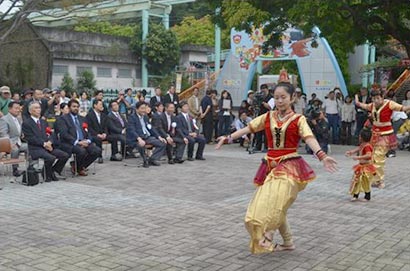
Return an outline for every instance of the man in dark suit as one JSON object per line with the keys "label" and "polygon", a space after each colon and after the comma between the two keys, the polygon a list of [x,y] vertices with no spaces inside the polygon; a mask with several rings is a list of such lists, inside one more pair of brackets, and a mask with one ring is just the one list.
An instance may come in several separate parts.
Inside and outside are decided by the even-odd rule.
{"label": "man in dark suit", "polygon": [[[154,114],[152,122],[154,127],[156,128],[161,137],[165,138],[167,142],[166,151],[168,159],[169,164],[179,163],[183,163],[184,161],[182,158],[184,153],[185,147],[185,143],[183,140],[183,136],[177,134],[176,125],[177,127],[177,120],[174,115],[175,107],[172,103],[167,103],[164,113],[164,108],[161,103],[157,108],[157,113]],[[175,159],[173,159],[173,150],[175,144],[176,150]]]}
{"label": "man in dark suit", "polygon": [[61,149],[70,154],[73,153],[76,155],[76,165],[72,164],[71,169],[74,175],[76,170],[80,176],[87,176],[86,169],[101,155],[101,149],[93,143],[88,133],[88,124],[86,123],[84,118],[78,115],[79,109],[79,102],[76,100],[70,100],[68,104],[70,108],[70,113],[61,117],[62,118],[60,130],[60,137]]}
{"label": "man in dark suit", "polygon": [[176,114],[179,106],[179,98],[177,94],[174,92],[176,91],[174,86],[170,86],[170,87],[167,94],[163,97],[163,104],[165,105],[169,103],[173,103],[175,107],[175,112]]}
{"label": "man in dark suit", "polygon": [[[106,124],[107,128],[107,139],[111,144],[111,156],[110,161],[121,161],[125,154],[125,146],[126,140],[125,136],[127,123],[126,119],[119,113],[119,105],[117,101],[111,101],[110,106],[111,111],[108,115]],[[118,152],[118,140],[121,144],[121,153]]]}
{"label": "man in dark suit", "polygon": [[[159,135],[155,128],[151,124],[148,119],[146,115],[146,104],[143,102],[137,102],[136,107],[136,113],[131,115],[128,120],[127,133],[126,132],[127,145],[133,148],[137,148],[144,162],[142,167],[149,167],[149,165],[159,166],[160,164],[158,161],[164,152],[165,150],[167,141]],[[151,145],[155,148],[152,155],[148,160],[145,153],[145,147],[147,144]]]}
{"label": "man in dark suit", "polygon": [[23,111],[23,119],[29,118],[30,116],[29,109],[29,105],[34,102],[36,102],[40,104],[41,110],[40,117],[44,119],[44,117],[48,110],[48,100],[44,98],[43,99],[43,94],[42,90],[35,89],[37,90],[34,90],[32,98],[28,99],[25,103]]}
{"label": "man in dark suit", "polygon": [[[363,128],[364,124],[368,118],[368,114],[367,111],[361,108],[356,106],[356,125],[355,136],[358,137],[360,133],[360,132]],[[359,100],[361,103],[365,103],[367,104],[372,102],[371,98],[368,91],[366,87],[362,87],[360,90]]]}
{"label": "man in dark suit", "polygon": [[[92,137],[92,141],[102,150],[102,142],[107,139],[106,122],[106,116],[104,112],[103,114],[104,108],[103,101],[99,99],[94,99],[92,105],[92,109],[87,113],[86,118],[86,122],[88,123],[89,135]],[[98,163],[103,163],[102,152],[101,152],[98,159]]]}
{"label": "man in dark suit", "polygon": [[[34,161],[40,158],[44,159],[45,173],[45,181],[47,182],[59,180],[55,174],[56,171],[60,175],[69,157],[67,153],[61,150],[53,148],[53,144],[46,132],[47,123],[41,119],[41,105],[37,102],[32,102],[29,106],[28,111],[29,109],[30,116],[24,120],[22,127],[22,132],[28,144],[29,154]],[[53,163],[57,160],[57,163]]]}
{"label": "man in dark suit", "polygon": [[159,103],[162,103],[163,105],[163,97],[161,93],[161,90],[158,86],[155,90],[154,96],[151,97],[150,102],[150,106],[153,110],[155,112],[156,105]]}
{"label": "man in dark suit", "polygon": [[203,136],[199,134],[198,128],[189,115],[189,106],[187,102],[181,102],[180,107],[181,105],[181,113],[177,117],[178,122],[176,128],[181,136],[182,135],[184,141],[188,146],[188,161],[194,161],[193,157],[194,147],[195,143],[198,143],[198,146],[196,154],[195,159],[200,160],[206,160],[203,156],[203,152],[206,144],[206,140]]}

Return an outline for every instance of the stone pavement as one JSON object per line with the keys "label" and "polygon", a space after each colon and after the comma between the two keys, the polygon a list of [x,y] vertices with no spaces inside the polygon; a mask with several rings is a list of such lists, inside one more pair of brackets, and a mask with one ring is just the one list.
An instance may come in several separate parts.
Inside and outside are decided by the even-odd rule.
{"label": "stone pavement", "polygon": [[70,178],[65,181],[46,183],[31,187],[8,183],[0,193],[0,270],[27,270],[32,271],[69,270],[208,270],[243,271],[262,270],[410,270],[410,183],[409,164],[410,152],[401,151],[396,158],[388,159],[386,189],[374,190],[371,203],[349,202],[348,190],[354,161],[342,155],[349,148],[340,146],[332,148],[333,156],[338,160],[340,170],[332,175],[324,171],[318,161],[309,156],[305,157],[319,177],[302,192],[288,213],[297,249],[291,252],[282,252],[255,256],[248,252],[248,236],[243,223],[246,208],[254,190],[252,179],[262,154],[249,155],[237,145],[230,145],[216,152],[212,146],[207,146],[205,153],[206,161],[185,162],[181,165],[164,165],[147,169],[136,167],[139,159],[126,160],[127,164],[120,162],[107,162],[96,166],[96,174],[85,177]]}

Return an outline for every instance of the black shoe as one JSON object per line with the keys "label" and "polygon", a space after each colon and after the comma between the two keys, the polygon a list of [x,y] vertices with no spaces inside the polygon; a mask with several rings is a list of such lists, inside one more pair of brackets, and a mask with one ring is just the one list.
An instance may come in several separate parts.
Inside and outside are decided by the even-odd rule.
{"label": "black shoe", "polygon": [[168,160],[168,164],[175,164],[174,160]]}
{"label": "black shoe", "polygon": [[51,179],[53,181],[59,181],[60,179],[54,174],[52,174]]}
{"label": "black shoe", "polygon": [[151,161],[150,159],[149,164],[155,166],[160,166],[161,165],[158,161],[152,160]]}
{"label": "black shoe", "polygon": [[196,159],[191,158],[193,157],[188,157],[187,160],[190,161],[194,161]]}
{"label": "black shoe", "polygon": [[53,181],[52,177],[47,177],[45,180],[45,182],[52,182]]}
{"label": "black shoe", "polygon": [[203,157],[196,157],[198,158],[194,158],[197,160],[207,160]]}
{"label": "black shoe", "polygon": [[178,163],[181,164],[185,161],[184,160],[178,159],[174,159],[174,163]]}
{"label": "black shoe", "polygon": [[22,175],[23,173],[24,172],[17,169],[15,170],[13,170],[13,175],[14,177],[18,177]]}
{"label": "black shoe", "polygon": [[101,164],[103,163],[103,158],[101,157],[98,158],[98,163]]}
{"label": "black shoe", "polygon": [[149,168],[149,164],[148,161],[144,161],[143,165],[141,165],[145,168]]}
{"label": "black shoe", "polygon": [[110,160],[111,161],[122,161],[122,158],[115,157],[111,157]]}
{"label": "black shoe", "polygon": [[62,173],[58,173],[56,170],[54,173],[54,175],[60,180],[66,180],[66,177],[62,175],[60,174]]}

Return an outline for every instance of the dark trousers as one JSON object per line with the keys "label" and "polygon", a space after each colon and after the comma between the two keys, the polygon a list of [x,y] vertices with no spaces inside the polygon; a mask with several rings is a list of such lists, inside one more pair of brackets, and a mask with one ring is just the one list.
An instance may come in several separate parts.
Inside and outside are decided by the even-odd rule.
{"label": "dark trousers", "polygon": [[[176,150],[175,155],[175,159],[182,160],[185,148],[185,144],[183,140],[183,139],[175,137],[174,136],[173,140],[175,144],[175,148]],[[173,158],[174,145],[168,144],[166,146],[166,151],[168,159],[168,160],[172,160]]]}
{"label": "dark trousers", "polygon": [[96,137],[97,138],[93,138],[95,139],[93,140],[96,146],[99,147],[101,151],[98,157],[102,157],[102,140]]}
{"label": "dark trousers", "polygon": [[230,134],[231,118],[231,116],[219,116],[218,119],[218,136],[226,135]]}
{"label": "dark trousers", "polygon": [[363,128],[365,121],[366,123],[367,118],[367,114],[363,112],[358,112],[356,116],[356,125],[355,136],[358,137],[360,133],[360,132]]}
{"label": "dark trousers", "polygon": [[202,135],[198,135],[195,138],[190,136],[187,136],[188,141],[188,158],[193,158],[194,147],[195,143],[198,143],[198,146],[195,158],[202,158],[204,149],[205,148],[206,140]]}
{"label": "dark trousers", "polygon": [[213,118],[212,113],[209,113],[204,117],[203,122],[203,127],[202,125],[203,133],[207,143],[211,142],[212,141],[213,125]]}
{"label": "dark trousers", "polygon": [[107,140],[111,143],[111,156],[113,156],[118,153],[119,153],[118,148],[118,143],[119,141],[121,146],[121,150],[120,152],[123,157],[125,153],[126,140],[125,135],[119,134],[111,134],[107,136]]}
{"label": "dark trousers", "polygon": [[267,149],[267,142],[265,132],[264,130],[256,133],[255,134],[254,142],[255,150],[259,150],[258,151],[262,150],[262,146],[264,146],[264,149]]}
{"label": "dark trousers", "polygon": [[342,126],[340,134],[341,140],[341,144],[346,145],[351,145],[352,143],[352,122],[342,122]]}
{"label": "dark trousers", "polygon": [[72,153],[76,155],[77,169],[79,171],[87,168],[101,155],[102,151],[100,147],[96,146],[96,144],[92,143],[85,148],[78,145],[75,145],[72,150]]}
{"label": "dark trousers", "polygon": [[[150,160],[159,160],[164,152],[166,148],[166,144],[162,142],[158,139],[152,136],[149,137],[145,139],[144,138],[145,143],[149,145],[152,145],[154,148],[153,152],[150,158]],[[140,154],[144,161],[144,162],[148,161],[145,151],[145,147],[146,146],[142,147],[138,144],[136,144],[136,146]]]}
{"label": "dark trousers", "polygon": [[339,142],[339,115],[337,114],[326,114],[327,119],[330,127],[332,131],[332,143],[334,144],[338,144]]}
{"label": "dark trousers", "polygon": [[[69,154],[63,151],[58,149],[54,149],[50,152],[45,149],[38,149],[31,152],[30,153],[31,158],[34,160],[40,159],[38,158],[44,159],[44,163],[46,178],[48,179],[52,177],[54,171],[60,174],[61,174],[62,171],[66,163],[69,158]],[[55,164],[53,163],[57,160]]]}

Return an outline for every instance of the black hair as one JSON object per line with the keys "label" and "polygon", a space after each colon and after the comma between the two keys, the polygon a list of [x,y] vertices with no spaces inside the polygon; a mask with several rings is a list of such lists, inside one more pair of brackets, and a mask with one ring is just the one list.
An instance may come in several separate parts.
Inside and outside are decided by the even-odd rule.
{"label": "black hair", "polygon": [[161,102],[156,102],[155,105],[155,107],[160,107],[158,106],[163,105],[163,103]]}
{"label": "black hair", "polygon": [[410,91],[410,89],[408,89],[405,93],[404,97],[405,101],[407,99],[407,95]]}
{"label": "black hair", "polygon": [[207,96],[212,94],[213,92],[213,90],[208,89],[207,91],[206,89],[206,94]]}
{"label": "black hair", "polygon": [[372,134],[371,130],[369,129],[363,128],[360,133],[360,136],[363,142],[370,142]]}
{"label": "black hair", "polygon": [[64,109],[65,106],[68,106],[68,104],[64,102],[60,104],[60,108],[61,110]]}
{"label": "black hair", "polygon": [[97,90],[94,92],[94,96],[96,96],[101,93],[103,93],[103,90]]}
{"label": "black hair", "polygon": [[383,96],[381,91],[377,89],[373,90],[371,90],[370,95],[371,97],[382,96]]}
{"label": "black hair", "polygon": [[119,103],[115,100],[113,100],[109,103],[109,107],[112,108],[113,103],[117,103],[117,104]]}
{"label": "black hair", "polygon": [[171,105],[173,105],[173,103],[166,103],[165,106],[165,108],[167,108]]}
{"label": "black hair", "polygon": [[268,88],[267,84],[262,84],[260,87],[260,89],[268,89]]}
{"label": "black hair", "polygon": [[102,101],[101,102],[103,101],[99,99],[94,99],[92,105],[93,107],[98,104],[98,102]]}
{"label": "black hair", "polygon": [[12,108],[14,105],[15,104],[21,105],[20,104],[20,102],[16,101],[10,101],[8,105],[8,108]]}
{"label": "black hair", "polygon": [[135,106],[136,109],[140,108],[142,105],[147,105],[145,104],[147,103],[143,102],[139,101],[141,102],[137,102]]}
{"label": "black hair", "polygon": [[189,104],[185,101],[182,101],[179,106],[182,108],[183,106]]}
{"label": "black hair", "polygon": [[68,102],[68,106],[71,107],[72,104],[75,103],[78,105],[79,105],[79,103],[76,99],[72,99]]}
{"label": "black hair", "polygon": [[84,93],[88,96],[87,97],[89,96],[87,91],[83,91],[80,93],[80,98]]}
{"label": "black hair", "polygon": [[295,90],[294,86],[290,83],[285,82],[281,82],[279,83],[275,86],[274,90],[275,92],[277,88],[280,87],[284,88],[287,93],[292,97],[295,92]]}

